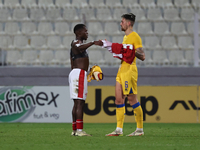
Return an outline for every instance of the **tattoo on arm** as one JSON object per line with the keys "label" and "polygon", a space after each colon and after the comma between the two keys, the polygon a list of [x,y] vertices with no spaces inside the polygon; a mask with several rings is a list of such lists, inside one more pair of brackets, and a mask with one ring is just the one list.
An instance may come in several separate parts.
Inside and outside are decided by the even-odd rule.
{"label": "tattoo on arm", "polygon": [[135,56],[139,59],[143,61],[145,60],[145,55],[144,51],[142,47],[138,48],[137,47],[135,54]]}

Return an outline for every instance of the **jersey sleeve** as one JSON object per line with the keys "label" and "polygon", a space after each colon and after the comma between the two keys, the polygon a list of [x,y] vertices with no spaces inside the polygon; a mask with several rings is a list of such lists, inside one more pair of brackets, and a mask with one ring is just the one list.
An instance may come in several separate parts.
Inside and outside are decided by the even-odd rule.
{"label": "jersey sleeve", "polygon": [[136,33],[135,36],[134,41],[134,45],[135,49],[136,49],[140,47],[144,47],[142,45],[142,41],[140,36]]}

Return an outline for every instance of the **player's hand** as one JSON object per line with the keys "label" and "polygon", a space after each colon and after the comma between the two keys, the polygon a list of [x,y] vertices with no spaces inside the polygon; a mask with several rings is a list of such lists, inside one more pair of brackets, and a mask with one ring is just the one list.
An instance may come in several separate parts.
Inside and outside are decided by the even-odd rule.
{"label": "player's hand", "polygon": [[98,41],[94,41],[94,44],[99,46],[103,46],[103,42],[100,40]]}

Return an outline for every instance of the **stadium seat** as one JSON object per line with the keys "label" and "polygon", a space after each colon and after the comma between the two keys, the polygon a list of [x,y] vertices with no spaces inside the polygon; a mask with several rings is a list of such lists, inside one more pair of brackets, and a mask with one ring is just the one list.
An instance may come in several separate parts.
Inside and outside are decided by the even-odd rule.
{"label": "stadium seat", "polygon": [[199,8],[200,6],[200,1],[198,0],[192,0],[192,6],[195,8]]}
{"label": "stadium seat", "polygon": [[3,6],[3,4],[1,0],[0,2],[0,8],[4,7]]}
{"label": "stadium seat", "polygon": [[185,51],[185,58],[188,64],[190,65],[194,64],[194,55],[193,50],[187,50],[189,51]]}
{"label": "stadium seat", "polygon": [[36,50],[24,50],[22,54],[22,63],[25,65],[32,65],[36,62],[38,55]]}
{"label": "stadium seat", "polygon": [[69,36],[64,36],[63,39],[63,44],[66,49],[70,49],[71,48],[71,44],[74,39],[75,41],[75,36],[73,35],[67,35]]}
{"label": "stadium seat", "polygon": [[[123,35],[114,35],[116,36],[112,36],[112,41],[110,42],[117,43],[122,43],[123,41]],[[108,39],[108,41],[109,41],[109,40]]]}
{"label": "stadium seat", "polygon": [[63,8],[67,7],[71,7],[71,3],[70,0],[56,0],[55,3],[56,6],[60,8],[63,7]]}
{"label": "stadium seat", "polygon": [[140,8],[135,7],[137,8],[132,8],[131,11],[135,16],[136,14],[136,22],[139,21],[147,21],[146,15],[144,9],[143,9],[139,7]]}
{"label": "stadium seat", "polygon": [[180,16],[181,14],[181,19],[185,21],[193,21],[194,19],[194,9],[192,8],[181,8],[181,12]]}
{"label": "stadium seat", "polygon": [[174,0],[174,5],[177,7],[182,7],[180,8],[185,7],[191,7],[191,5],[189,1],[191,0]]}
{"label": "stadium seat", "polygon": [[105,40],[105,39],[109,41],[111,41],[111,40],[109,35],[97,35],[96,38],[96,40]]}
{"label": "stadium seat", "polygon": [[139,60],[141,59],[136,59],[136,64],[139,66],[145,66],[143,65],[147,66],[151,66],[153,62],[151,55],[152,55],[151,52],[151,50],[145,50],[145,61]]}
{"label": "stadium seat", "polygon": [[117,8],[122,7],[122,5],[121,0],[106,0],[106,6],[110,7],[111,8]]}
{"label": "stadium seat", "polygon": [[194,22],[189,22],[186,24],[187,30],[187,31],[190,35],[194,35]]}
{"label": "stadium seat", "polygon": [[124,14],[128,13],[128,9],[126,8],[115,8],[113,11],[113,19],[117,21],[121,21],[121,16]]}
{"label": "stadium seat", "polygon": [[153,0],[147,0],[149,1],[145,0],[140,0],[140,6],[144,8],[151,7],[155,7],[156,5],[155,6],[155,1]]}
{"label": "stadium seat", "polygon": [[44,10],[40,8],[32,8],[34,9],[30,9],[30,13],[31,11],[30,15],[30,19],[33,21],[39,21],[46,20],[44,12]]}
{"label": "stadium seat", "polygon": [[185,27],[185,24],[182,22],[172,22],[171,25],[171,33],[177,35],[183,35],[187,34]]}
{"label": "stadium seat", "polygon": [[9,35],[21,34],[19,33],[22,33],[20,31],[19,24],[16,22],[6,22],[5,25],[5,33]]}
{"label": "stadium seat", "polygon": [[38,25],[38,33],[42,35],[47,35],[54,34],[53,30],[52,23],[48,22],[40,22]]}
{"label": "stadium seat", "polygon": [[27,8],[33,8],[39,6],[37,5],[35,0],[21,0],[21,6]]}
{"label": "stadium seat", "polygon": [[70,65],[70,52],[67,50],[56,50],[55,53],[55,63],[59,65]]}
{"label": "stadium seat", "polygon": [[160,38],[156,36],[152,35],[154,36],[145,36],[145,45],[146,49],[154,49],[152,50],[156,49],[160,49],[161,48],[160,43]]}
{"label": "stadium seat", "polygon": [[100,21],[108,21],[113,19],[112,16],[110,8],[97,8],[96,11],[97,11],[96,16],[97,14],[97,19]]}
{"label": "stadium seat", "polygon": [[161,40],[161,45],[164,50],[177,50],[178,48],[177,44],[175,43],[177,43],[175,37],[173,36],[163,36]]}
{"label": "stadium seat", "polygon": [[30,20],[28,17],[27,9],[23,8],[15,8],[13,11],[13,20],[18,21],[25,21]]}
{"label": "stadium seat", "polygon": [[84,14],[84,16],[86,21],[89,21],[96,20],[95,13],[95,12],[94,8],[88,7],[84,8],[81,8],[80,11],[80,15],[82,18]]}
{"label": "stadium seat", "polygon": [[182,65],[186,63],[186,60],[185,60],[183,55],[183,51],[179,50],[172,50],[170,51],[169,52],[169,64],[172,65]]}
{"label": "stadium seat", "polygon": [[111,21],[113,22],[105,22],[104,33],[108,35],[113,35],[120,34],[119,28],[120,26],[118,22],[115,22]]}
{"label": "stadium seat", "polygon": [[48,36],[47,41],[47,45],[49,49],[62,49],[63,48],[61,38],[60,36]]}
{"label": "stadium seat", "polygon": [[23,50],[21,49],[26,49],[30,48],[29,41],[29,40],[26,36],[22,35],[16,35],[18,36],[14,36],[14,45],[13,45],[16,49]]}
{"label": "stadium seat", "polygon": [[54,57],[54,54],[52,50],[41,50],[39,54],[39,62],[43,65],[52,65]]}
{"label": "stadium seat", "polygon": [[167,21],[176,21],[180,20],[178,8],[172,7],[168,7],[163,9],[164,11],[164,19]]}
{"label": "stadium seat", "polygon": [[5,34],[4,29],[4,23],[0,23],[0,35],[4,35]]}
{"label": "stadium seat", "polygon": [[[151,66],[153,62],[152,57],[152,56],[151,52],[152,54],[151,50],[145,50],[145,61],[142,61],[140,60],[140,63],[144,63],[146,67],[147,66]],[[136,61],[137,64],[137,61],[140,59],[137,60]]]}
{"label": "stadium seat", "polygon": [[[72,25],[70,25],[70,29],[73,35],[74,35],[74,30],[73,32],[74,27],[78,24],[85,24],[83,22],[77,21],[78,22],[73,22],[69,23]],[[87,29],[89,30],[88,27],[87,25]],[[90,31],[88,31],[88,32],[89,32]]]}
{"label": "stadium seat", "polygon": [[31,41],[30,39],[31,47],[34,49],[46,49],[47,48],[46,43],[46,38],[44,36],[38,35],[33,35],[35,36],[31,36]]}
{"label": "stadium seat", "polygon": [[74,34],[70,31],[70,27],[68,23],[64,22],[55,22],[55,33],[61,35]]}
{"label": "stadium seat", "polygon": [[[92,36],[90,34],[85,42],[87,43],[93,41],[95,41],[95,36]],[[96,46],[97,45],[93,45],[92,47]]]}
{"label": "stadium seat", "polygon": [[139,22],[137,27],[137,31],[139,35],[152,35],[153,33],[152,26],[151,22]]}
{"label": "stadium seat", "polygon": [[89,5],[94,8],[101,7],[105,7],[105,5],[104,0],[89,0]]}
{"label": "stadium seat", "polygon": [[5,35],[1,35],[0,38],[0,47],[3,49],[9,49],[7,48],[12,47],[12,38],[9,36]]}
{"label": "stadium seat", "polygon": [[[187,25],[187,32],[192,35],[194,35],[194,22],[189,22],[185,25]],[[200,22],[199,24],[199,35],[200,33]]]}
{"label": "stadium seat", "polygon": [[138,4],[138,0],[124,0],[123,1],[122,0],[123,6],[132,8],[139,7],[140,7],[139,2]]}
{"label": "stadium seat", "polygon": [[20,7],[19,0],[5,0],[4,2],[4,6],[8,8],[13,8]]}
{"label": "stadium seat", "polygon": [[178,36],[178,47],[182,50],[190,50],[194,49],[193,41],[191,36]]}
{"label": "stadium seat", "polygon": [[38,34],[37,33],[36,24],[32,22],[22,22],[21,25],[21,32],[26,35]]}
{"label": "stadium seat", "polygon": [[97,35],[105,33],[103,31],[103,27],[101,23],[99,22],[88,22],[88,31],[89,35]]}
{"label": "stadium seat", "polygon": [[72,4],[71,2],[72,7],[80,8],[87,7],[88,7],[88,5],[87,0],[80,0],[82,1],[78,0],[72,0]]}
{"label": "stadium seat", "polygon": [[53,4],[53,0],[38,0],[38,6],[42,8],[46,8],[45,9],[48,7],[55,7],[54,2]]}
{"label": "stadium seat", "polygon": [[163,19],[162,15],[161,10],[160,8],[149,8],[147,12],[147,19],[151,21],[162,21]]}
{"label": "stadium seat", "polygon": [[160,7],[164,8],[165,7],[173,7],[174,6],[172,2],[172,0],[157,0],[157,6]]}
{"label": "stadium seat", "polygon": [[60,9],[61,8],[48,8],[46,12],[46,19],[49,21],[53,21],[62,20]]}
{"label": "stadium seat", "polygon": [[11,14],[8,8],[0,8],[0,20],[2,21],[6,21],[11,20]]}
{"label": "stadium seat", "polygon": [[20,52],[21,51],[15,50],[9,50],[11,51],[7,51],[6,59],[6,63],[9,65],[17,65],[20,60],[21,60],[22,56]]}
{"label": "stadium seat", "polygon": [[103,63],[104,62],[103,58],[103,54],[102,50],[89,50],[88,53],[89,51],[90,65],[98,64],[98,65]]}
{"label": "stadium seat", "polygon": [[106,50],[104,52],[104,56],[105,64],[109,66],[112,65],[112,66],[119,65],[121,61],[120,59],[116,58],[113,57],[113,54]]}
{"label": "stadium seat", "polygon": [[153,58],[152,56],[153,60],[153,64],[156,65],[167,65],[169,61],[167,58],[167,54],[165,50],[154,50],[153,53]]}
{"label": "stadium seat", "polygon": [[170,34],[169,28],[169,24],[166,22],[154,22],[154,33],[157,35],[166,35]]}
{"label": "stadium seat", "polygon": [[80,21],[80,19],[78,15],[77,10],[73,7],[71,8],[65,8],[63,12],[63,19],[69,22],[74,21]]}

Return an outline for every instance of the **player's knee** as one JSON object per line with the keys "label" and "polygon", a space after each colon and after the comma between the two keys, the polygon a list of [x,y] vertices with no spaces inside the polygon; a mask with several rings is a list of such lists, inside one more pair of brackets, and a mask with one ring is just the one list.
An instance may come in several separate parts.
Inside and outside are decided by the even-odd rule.
{"label": "player's knee", "polygon": [[116,105],[123,104],[124,104],[124,99],[120,98],[116,98],[115,103]]}

